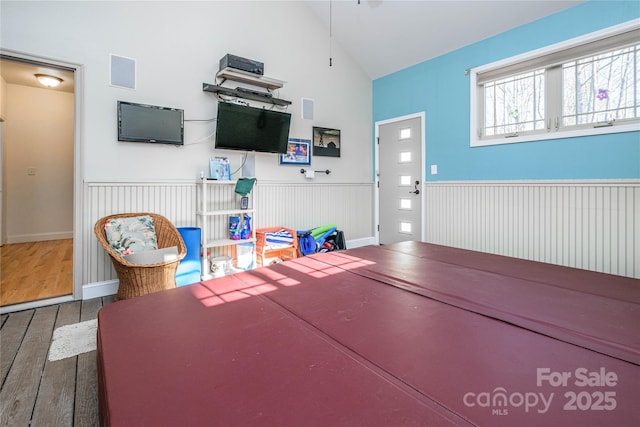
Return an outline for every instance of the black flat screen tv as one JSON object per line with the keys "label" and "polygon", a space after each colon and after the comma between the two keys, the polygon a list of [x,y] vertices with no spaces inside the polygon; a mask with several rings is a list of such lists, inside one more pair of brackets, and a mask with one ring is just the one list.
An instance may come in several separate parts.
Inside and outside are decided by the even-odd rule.
{"label": "black flat screen tv", "polygon": [[283,112],[252,107],[230,103],[218,102],[218,108],[215,144],[215,148],[222,149],[276,153],[286,153],[286,149],[289,135],[291,114]]}
{"label": "black flat screen tv", "polygon": [[118,119],[118,141],[157,143],[180,145],[184,145],[184,111],[180,109],[141,104],[121,101],[118,101],[117,105]]}

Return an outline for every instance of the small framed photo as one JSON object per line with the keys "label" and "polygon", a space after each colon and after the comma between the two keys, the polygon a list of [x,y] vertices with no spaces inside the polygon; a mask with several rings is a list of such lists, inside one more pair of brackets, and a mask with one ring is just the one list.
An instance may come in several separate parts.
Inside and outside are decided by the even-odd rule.
{"label": "small framed photo", "polygon": [[313,152],[314,156],[340,157],[341,139],[340,130],[320,127],[313,127]]}
{"label": "small framed photo", "polygon": [[303,139],[289,138],[286,153],[280,154],[279,159],[280,165],[311,165],[311,140],[307,139]]}
{"label": "small framed photo", "polygon": [[249,202],[249,198],[245,196],[241,198],[241,209],[243,210],[247,210],[248,208]]}

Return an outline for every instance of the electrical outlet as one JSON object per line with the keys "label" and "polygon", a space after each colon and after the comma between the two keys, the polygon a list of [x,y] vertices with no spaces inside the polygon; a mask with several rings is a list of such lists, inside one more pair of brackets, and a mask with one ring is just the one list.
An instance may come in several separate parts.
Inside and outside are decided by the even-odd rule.
{"label": "electrical outlet", "polygon": [[36,174],[36,168],[34,167],[28,167],[27,170],[27,175],[31,176],[35,176]]}
{"label": "electrical outlet", "polygon": [[438,169],[437,165],[433,164],[432,166],[431,164],[431,173],[432,175],[436,175],[438,173]]}

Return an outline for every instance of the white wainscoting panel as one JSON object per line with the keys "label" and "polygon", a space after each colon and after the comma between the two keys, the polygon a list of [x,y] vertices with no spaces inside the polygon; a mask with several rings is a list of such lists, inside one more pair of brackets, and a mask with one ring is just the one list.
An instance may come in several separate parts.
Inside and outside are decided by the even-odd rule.
{"label": "white wainscoting panel", "polygon": [[196,219],[196,191],[195,182],[137,183],[99,183],[85,183],[85,213],[83,267],[83,285],[111,280],[117,277],[108,256],[96,239],[93,230],[94,225],[99,218],[113,213],[132,212],[151,212],[160,214],[167,217],[178,227],[195,225]]}
{"label": "white wainscoting panel", "polygon": [[[347,240],[370,239],[373,235],[373,183],[336,183],[324,184],[310,183],[260,182],[254,187],[256,210],[253,227],[285,226],[295,229],[305,229],[333,223],[343,230]],[[85,213],[83,249],[83,285],[112,281],[117,278],[110,260],[93,235],[93,226],[98,219],[111,213],[128,212],[154,212],[166,216],[177,226],[198,226],[197,214],[198,190],[195,182],[124,183],[85,183],[85,193],[84,197]],[[223,199],[233,195],[233,186],[209,186],[208,199],[217,198]],[[220,230],[223,234],[228,231],[227,219],[223,220]],[[231,204],[217,209],[235,209],[233,198]]]}
{"label": "white wainscoting panel", "polygon": [[373,228],[373,183],[353,184],[303,184],[261,183],[257,194],[258,218],[259,227],[268,227],[282,225],[298,230],[308,229],[329,224],[336,224],[345,234],[346,240],[370,237],[374,235]]}
{"label": "white wainscoting panel", "polygon": [[426,210],[425,214],[426,238],[427,242],[573,267],[624,276],[640,278],[640,181],[607,181],[594,181],[436,182],[425,182]]}

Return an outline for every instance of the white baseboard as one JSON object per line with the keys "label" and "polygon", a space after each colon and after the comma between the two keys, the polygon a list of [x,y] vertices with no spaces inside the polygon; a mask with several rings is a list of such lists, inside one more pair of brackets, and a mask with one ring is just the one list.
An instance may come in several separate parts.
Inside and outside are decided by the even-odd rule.
{"label": "white baseboard", "polygon": [[113,295],[117,293],[118,285],[118,280],[109,280],[111,281],[96,282],[83,285],[82,296],[82,300],[87,300],[107,296]]}
{"label": "white baseboard", "polygon": [[15,235],[7,236],[7,240],[5,243],[9,244],[20,243],[24,243],[55,240],[73,239],[73,234],[72,230],[67,232],[59,232],[45,233],[31,234]]}
{"label": "white baseboard", "polygon": [[5,306],[0,307],[0,314],[4,314],[14,312],[32,309],[51,305],[60,304],[68,302],[74,301],[73,296],[69,295],[66,296],[58,297],[16,304]]}
{"label": "white baseboard", "polygon": [[365,246],[372,245],[376,245],[377,243],[376,238],[372,236],[373,237],[371,237],[349,240],[346,241],[346,245],[347,249],[355,248]]}

